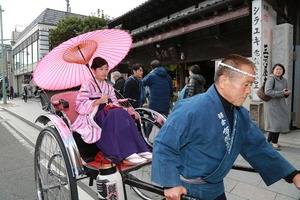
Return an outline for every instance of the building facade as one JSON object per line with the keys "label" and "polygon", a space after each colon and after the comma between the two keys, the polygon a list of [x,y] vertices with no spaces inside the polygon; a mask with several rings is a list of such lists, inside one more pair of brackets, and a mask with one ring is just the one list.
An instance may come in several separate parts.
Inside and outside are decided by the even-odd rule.
{"label": "building facade", "polygon": [[[299,72],[295,71],[299,66],[299,60],[290,57],[294,52],[281,54],[280,55],[277,49],[288,50],[292,48],[296,50],[294,54],[299,55],[298,49],[299,45],[300,9],[298,1],[294,0],[289,1],[279,0],[192,0],[183,1],[161,0],[148,0],[140,6],[121,16],[109,22],[109,28],[121,28],[129,31],[133,37],[133,44],[130,52],[123,61],[129,65],[138,62],[148,66],[152,59],[159,59],[166,66],[175,66],[174,78],[178,91],[185,85],[186,67],[196,63],[200,65],[203,73],[209,84],[213,84],[213,76],[216,63],[227,55],[233,53],[241,54],[252,59],[257,63],[258,58],[262,60],[257,66],[257,75],[259,76],[254,85],[256,87],[260,86],[262,77],[269,74],[273,64],[276,62],[283,62],[288,72],[286,78],[292,82],[290,85],[294,92],[288,103],[291,110],[293,123],[295,126],[300,127],[299,106],[299,84],[294,77],[299,77]],[[259,17],[259,22],[267,22],[274,21],[269,29],[261,27],[262,35],[256,38],[255,31],[256,30],[254,17]],[[278,38],[275,32],[282,33],[277,26],[287,24],[288,30],[283,33],[287,38]],[[253,52],[253,43],[258,42],[266,42],[260,47],[259,56],[257,51]],[[252,102],[256,98],[254,93],[248,103],[249,109]],[[271,43],[263,41],[267,34]],[[272,47],[272,42],[273,38],[276,42],[276,48]],[[286,47],[277,48],[284,42]],[[258,12],[257,8],[261,9],[258,16]],[[266,58],[268,52],[268,58]]]}
{"label": "building facade", "polygon": [[11,69],[9,72],[13,78],[9,79],[9,83],[8,84],[13,86],[17,94],[18,95],[22,94],[22,88],[26,85],[29,90],[29,95],[32,95],[35,90],[35,86],[32,80],[32,74],[38,63],[50,50],[49,36],[49,32],[56,27],[57,24],[60,20],[70,16],[74,16],[82,18],[86,17],[86,16],[55,10],[47,8],[29,25],[21,32],[17,34],[13,32],[12,40],[15,41],[11,49],[12,62],[11,63]]}

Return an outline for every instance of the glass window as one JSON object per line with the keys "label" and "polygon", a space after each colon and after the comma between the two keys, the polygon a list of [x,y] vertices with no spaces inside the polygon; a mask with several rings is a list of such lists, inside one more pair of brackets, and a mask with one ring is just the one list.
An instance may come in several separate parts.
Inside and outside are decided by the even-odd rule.
{"label": "glass window", "polygon": [[25,49],[24,47],[23,54],[23,61],[25,68],[28,64],[28,47],[26,47]]}
{"label": "glass window", "polygon": [[28,46],[27,59],[28,57],[28,65],[32,64],[33,63],[32,58],[32,44]]}
{"label": "glass window", "polygon": [[34,63],[38,62],[38,43],[36,40],[32,45],[32,62]]}
{"label": "glass window", "polygon": [[22,49],[18,54],[19,54],[19,58],[20,68],[23,68],[24,66],[24,54]]}
{"label": "glass window", "polygon": [[17,67],[17,63],[16,65],[17,61],[17,56],[15,54],[13,57],[13,68],[15,71]]}
{"label": "glass window", "polygon": [[15,61],[16,65],[15,63],[15,69],[19,69],[20,67],[20,56],[19,58],[20,54],[18,52],[15,57]]}

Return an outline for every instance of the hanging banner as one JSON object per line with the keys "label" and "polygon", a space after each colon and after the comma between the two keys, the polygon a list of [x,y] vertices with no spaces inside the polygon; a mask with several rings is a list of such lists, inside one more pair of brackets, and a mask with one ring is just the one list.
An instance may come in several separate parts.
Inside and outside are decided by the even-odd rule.
{"label": "hanging banner", "polygon": [[263,83],[263,82],[266,77],[270,72],[271,66],[271,60],[272,38],[272,30],[274,26],[275,28],[276,22],[276,13],[272,7],[268,3],[263,0],[253,0],[252,3],[252,59],[255,65],[256,78],[252,89],[252,94],[253,100],[257,101],[261,101],[256,93],[259,88]]}

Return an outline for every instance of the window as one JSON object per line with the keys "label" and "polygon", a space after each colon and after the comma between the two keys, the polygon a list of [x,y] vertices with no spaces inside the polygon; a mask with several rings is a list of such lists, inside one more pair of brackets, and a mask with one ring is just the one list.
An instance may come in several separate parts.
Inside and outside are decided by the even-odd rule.
{"label": "window", "polygon": [[38,43],[36,40],[32,45],[32,62],[34,63],[38,62]]}
{"label": "window", "polygon": [[32,64],[33,63],[32,56],[32,45],[31,43],[28,47],[27,55],[28,61],[28,65]]}

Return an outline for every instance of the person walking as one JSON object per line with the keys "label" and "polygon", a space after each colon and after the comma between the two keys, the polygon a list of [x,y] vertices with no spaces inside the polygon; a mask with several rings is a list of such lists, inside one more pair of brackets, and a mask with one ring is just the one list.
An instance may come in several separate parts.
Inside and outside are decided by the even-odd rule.
{"label": "person walking", "polygon": [[13,86],[10,86],[10,99],[12,100],[14,97],[14,90]]}
{"label": "person walking", "polygon": [[112,71],[112,76],[115,82],[114,87],[122,96],[123,94],[123,89],[125,82],[125,80],[122,75],[119,71],[114,71],[113,73]]}
{"label": "person walking", "polygon": [[167,200],[179,200],[181,195],[184,194],[205,200],[226,200],[224,188],[224,178],[231,169],[237,158],[240,155],[259,173],[263,180],[268,186],[282,179],[290,183],[294,183],[297,189],[300,189],[300,175],[298,170],[293,166],[267,142],[262,132],[256,124],[251,120],[248,110],[242,106],[247,97],[251,92],[252,85],[255,81],[255,66],[253,62],[242,56],[233,54],[228,56],[219,63],[215,73],[215,82],[206,92],[177,102],[172,112],[154,139],[152,166],[152,181],[164,187],[164,194]]}
{"label": "person walking", "polygon": [[290,131],[289,127],[290,125],[290,119],[287,105],[285,99],[290,95],[291,91],[288,87],[287,80],[283,76],[285,73],[285,69],[283,65],[278,63],[273,66],[272,70],[272,74],[268,75],[265,85],[265,94],[271,97],[270,101],[264,102],[264,123],[265,121],[264,127],[265,131],[269,133],[268,134],[267,141],[272,144],[272,145],[276,150],[280,150],[280,145],[279,147],[278,141],[280,133],[286,133]]}
{"label": "person walking", "polygon": [[28,95],[28,91],[27,86],[24,86],[23,89],[23,98],[24,102],[27,102]]}
{"label": "person walking", "polygon": [[10,97],[10,88],[8,87],[7,86],[6,91],[7,98],[9,101]]}
{"label": "person walking", "polygon": [[171,99],[173,95],[173,88],[172,79],[163,66],[162,68],[160,61],[158,60],[153,60],[151,63],[151,69],[153,70],[142,79],[142,82],[144,86],[148,86],[150,91],[149,99],[149,103],[148,107],[166,116],[168,116],[170,110],[171,104]]}
{"label": "person walking", "polygon": [[143,68],[142,64],[138,63],[136,63],[132,65],[131,70],[132,75],[127,79],[125,83],[124,88],[123,96],[126,98],[130,98],[135,100],[136,101],[132,102],[131,103],[134,108],[141,107],[142,107],[145,102],[146,97],[146,93],[145,88],[142,83],[143,73]]}

